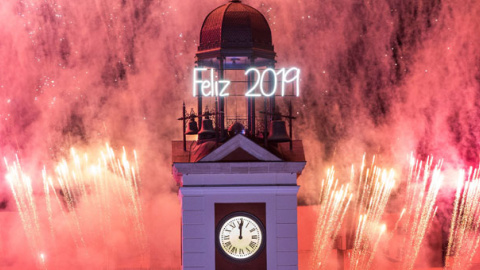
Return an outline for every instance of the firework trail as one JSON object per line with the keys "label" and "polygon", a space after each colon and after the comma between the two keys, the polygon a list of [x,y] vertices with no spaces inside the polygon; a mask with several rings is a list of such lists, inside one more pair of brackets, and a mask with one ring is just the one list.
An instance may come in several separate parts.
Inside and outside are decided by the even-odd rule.
{"label": "firework trail", "polygon": [[[472,170],[470,167],[468,175],[461,171],[457,181],[457,186],[454,204],[454,209],[450,229],[447,253],[447,263],[445,269],[467,269],[471,266],[472,260],[477,250],[480,240],[480,232],[479,228],[480,222],[480,184],[479,169]],[[448,257],[453,258],[453,262],[448,259]]]}
{"label": "firework trail", "polygon": [[334,170],[333,167],[327,171],[327,179],[322,180],[322,185],[319,198],[320,206],[318,214],[314,244],[314,253],[312,257],[311,269],[326,269],[327,265],[326,262],[331,250],[336,237],[342,225],[345,215],[350,203],[353,194],[349,193],[349,185],[343,186],[337,189],[338,179],[334,181]]}
{"label": "firework trail", "polygon": [[[70,152],[70,159],[60,161],[50,176],[46,167],[42,171],[43,192],[39,191],[33,192],[32,181],[23,171],[18,160],[11,165],[5,160],[8,173],[6,177],[10,185],[26,235],[33,253],[38,255],[39,268],[46,268],[46,256],[44,252],[48,247],[43,241],[54,242],[57,229],[54,218],[58,214],[55,210],[60,211],[62,220],[69,224],[70,234],[77,248],[88,247],[92,245],[98,245],[98,238],[103,239],[103,245],[108,246],[107,242],[113,226],[114,218],[120,219],[124,230],[133,232],[132,237],[137,246],[143,263],[148,259],[148,248],[139,189],[138,163],[136,153],[134,166],[129,162],[125,148],[120,158],[116,157],[114,150],[107,144],[104,150],[99,151],[98,158],[92,162],[87,154],[80,155],[72,148]],[[92,220],[84,212],[79,210],[80,206],[90,209],[96,209],[98,220]],[[38,213],[46,213],[45,223],[41,222],[42,218]],[[42,235],[42,226],[51,233]],[[44,196],[44,200],[35,199],[36,196]],[[43,208],[47,211],[37,211]]]}
{"label": "firework trail", "polygon": [[[56,170],[56,175],[66,199],[67,203],[68,209],[72,214],[74,223],[77,228],[80,241],[86,245],[83,235],[85,233],[102,237],[107,241],[107,236],[112,227],[112,214],[116,209],[120,209],[122,215],[121,219],[126,230],[133,225],[134,238],[141,251],[143,260],[147,253],[146,237],[142,213],[141,201],[139,195],[137,176],[138,167],[136,161],[134,166],[130,165],[125,148],[123,148],[123,152],[121,158],[117,158],[113,149],[107,143],[104,150],[100,152],[100,158],[94,163],[90,162],[88,155],[79,156],[73,148],[71,151],[71,159],[74,165],[69,167],[65,159]],[[91,230],[88,232],[82,232],[82,227],[89,228],[82,225],[82,216],[77,213],[75,206],[82,201],[86,205],[99,210],[100,226],[100,230],[90,226]],[[83,222],[91,222],[84,219]]]}
{"label": "firework trail", "polygon": [[402,229],[404,237],[403,240],[403,258],[402,269],[407,270],[413,269],[422,242],[432,222],[437,210],[435,206],[437,196],[443,180],[443,176],[441,173],[441,169],[443,161],[441,160],[432,168],[433,157],[429,157],[424,165],[422,161],[415,160],[411,155],[406,186],[406,195],[405,218],[402,220],[403,224]]}
{"label": "firework trail", "polygon": [[350,259],[350,269],[359,269],[366,270],[370,268],[381,238],[386,229],[385,225],[381,223],[381,219],[385,211],[385,209],[395,183],[394,178],[394,171],[381,168],[374,166],[374,158],[371,167],[365,170],[365,163],[363,159],[357,190],[357,205],[355,208],[355,213],[361,213],[358,224],[356,227],[352,253]]}
{"label": "firework trail", "polygon": [[13,196],[15,200],[25,233],[29,243],[29,246],[33,254],[40,254],[39,260],[36,260],[37,268],[46,269],[44,258],[43,254],[41,252],[44,248],[43,238],[41,233],[38,213],[32,186],[32,180],[23,171],[17,156],[16,161],[10,166],[6,158],[3,159],[8,172],[5,177],[10,186]]}

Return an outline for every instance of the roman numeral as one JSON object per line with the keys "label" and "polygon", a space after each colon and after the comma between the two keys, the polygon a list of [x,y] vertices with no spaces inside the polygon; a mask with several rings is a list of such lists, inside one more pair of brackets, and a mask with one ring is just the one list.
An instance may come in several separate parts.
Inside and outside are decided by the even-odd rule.
{"label": "roman numeral", "polygon": [[233,254],[236,254],[237,250],[236,246],[235,248],[234,246],[231,250],[232,255]]}
{"label": "roman numeral", "polygon": [[247,252],[250,253],[251,252],[249,248],[247,246],[246,248]]}
{"label": "roman numeral", "polygon": [[231,232],[231,230],[229,230],[225,229],[225,231]]}
{"label": "roman numeral", "polygon": [[223,240],[229,240],[230,239],[230,235],[224,235],[223,238]]}
{"label": "roman numeral", "polygon": [[245,227],[246,229],[250,223],[249,221]]}
{"label": "roman numeral", "polygon": [[228,247],[232,246],[231,242],[229,241],[225,243],[224,246],[228,248]]}
{"label": "roman numeral", "polygon": [[239,252],[239,254],[244,255],[244,253],[243,249],[240,249]]}
{"label": "roman numeral", "polygon": [[251,241],[249,245],[253,250],[255,248],[257,244],[255,242]]}
{"label": "roman numeral", "polygon": [[236,228],[236,226],[234,222],[233,222],[229,225],[233,228]]}
{"label": "roman numeral", "polygon": [[252,239],[258,239],[258,235],[252,235]]}
{"label": "roman numeral", "polygon": [[257,229],[254,228],[249,231],[252,232],[253,232]]}

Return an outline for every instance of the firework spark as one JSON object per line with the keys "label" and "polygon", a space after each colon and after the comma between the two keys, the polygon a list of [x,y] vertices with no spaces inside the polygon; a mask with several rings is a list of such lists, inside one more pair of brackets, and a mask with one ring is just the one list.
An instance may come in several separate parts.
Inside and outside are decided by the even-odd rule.
{"label": "firework spark", "polygon": [[394,171],[380,168],[375,166],[373,161],[371,167],[365,170],[365,156],[361,168],[357,191],[357,206],[355,212],[361,213],[355,233],[355,239],[353,245],[353,250],[350,259],[350,265],[351,269],[360,269],[365,270],[371,267],[380,240],[386,229],[386,225],[381,225],[381,219],[385,211],[385,208],[390,197],[392,190],[395,185],[394,176]]}
{"label": "firework spark", "polygon": [[[42,235],[40,232],[40,224],[34,194],[33,195],[32,180],[23,171],[18,158],[18,156],[11,166],[4,157],[5,165],[8,171],[6,178],[10,186],[13,196],[15,200],[25,233],[28,240],[31,251],[37,253],[36,251],[43,249],[44,244]],[[36,261],[38,267],[42,269],[42,260]]]}
{"label": "firework spark", "polygon": [[409,270],[413,269],[422,242],[429,228],[436,213],[436,209],[435,205],[437,196],[443,180],[443,176],[441,173],[441,169],[443,161],[441,160],[432,168],[433,157],[429,157],[424,166],[422,161],[417,160],[411,156],[408,176],[406,186],[406,203],[405,212],[406,216],[403,220],[403,235],[405,235],[403,243],[403,260],[402,269]]}
{"label": "firework spark", "polygon": [[[120,158],[116,157],[114,150],[107,144],[104,150],[99,152],[99,158],[92,162],[87,154],[79,155],[75,149],[71,148],[69,160],[61,160],[54,170],[54,174],[50,175],[45,167],[42,171],[43,193],[37,191],[33,194],[32,181],[23,171],[18,160],[11,165],[5,160],[8,172],[6,176],[9,183],[16,202],[19,214],[33,254],[37,253],[39,268],[46,268],[46,263],[44,250],[48,250],[45,241],[54,242],[57,229],[53,217],[59,214],[55,210],[61,213],[60,217],[69,225],[70,233],[77,248],[88,247],[92,245],[98,245],[98,239],[103,239],[104,246],[108,246],[108,236],[111,232],[114,220],[120,220],[124,230],[132,230],[133,240],[139,248],[140,255],[143,262],[147,259],[148,249],[139,190],[138,163],[136,153],[134,166],[129,162],[125,148]],[[87,217],[84,212],[79,210],[80,204],[88,209],[96,209],[98,220],[92,220]],[[50,231],[49,237],[41,234],[42,225]],[[42,218],[39,213],[46,213],[47,226],[40,222]],[[44,196],[45,200],[35,199],[40,196]]]}
{"label": "firework spark", "polygon": [[480,240],[480,232],[479,228],[480,222],[480,182],[479,169],[472,170],[471,167],[467,175],[463,170],[458,177],[454,206],[454,210],[452,218],[447,252],[447,256],[453,258],[453,262],[447,260],[447,266],[450,269],[469,269],[473,258],[477,250]]}
{"label": "firework spark", "polygon": [[320,207],[318,213],[318,218],[316,227],[316,231],[314,243],[314,251],[312,265],[312,269],[327,269],[327,264],[326,263],[330,250],[341,227],[347,210],[349,206],[353,194],[349,193],[349,185],[343,186],[337,189],[338,179],[334,180],[334,171],[333,167],[327,171],[327,179],[322,180],[322,186],[319,197]]}

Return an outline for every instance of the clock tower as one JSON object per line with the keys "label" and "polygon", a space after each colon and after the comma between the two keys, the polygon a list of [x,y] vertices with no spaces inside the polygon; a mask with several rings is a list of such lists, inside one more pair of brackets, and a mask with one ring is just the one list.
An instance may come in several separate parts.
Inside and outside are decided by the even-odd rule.
{"label": "clock tower", "polygon": [[[268,23],[259,11],[238,1],[231,1],[212,11],[206,18],[202,26],[193,79],[193,94],[197,101],[197,113],[193,109],[188,113],[183,106],[183,141],[172,141],[173,176],[179,187],[179,197],[181,201],[181,239],[182,269],[298,269],[297,210],[297,178],[306,164],[302,142],[292,138],[292,103],[287,100],[299,95],[299,68],[276,69],[271,33]],[[276,99],[282,98],[280,103]]]}

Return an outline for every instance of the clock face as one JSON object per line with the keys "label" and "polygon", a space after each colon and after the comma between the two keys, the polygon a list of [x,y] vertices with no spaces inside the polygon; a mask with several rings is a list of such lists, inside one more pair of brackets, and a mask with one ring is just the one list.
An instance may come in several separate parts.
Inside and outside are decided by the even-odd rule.
{"label": "clock face", "polygon": [[221,253],[231,259],[238,261],[246,261],[252,259],[258,255],[263,249],[265,241],[264,227],[258,218],[248,213],[242,212],[237,212],[228,215],[219,222],[217,229],[217,247],[220,249]]}

